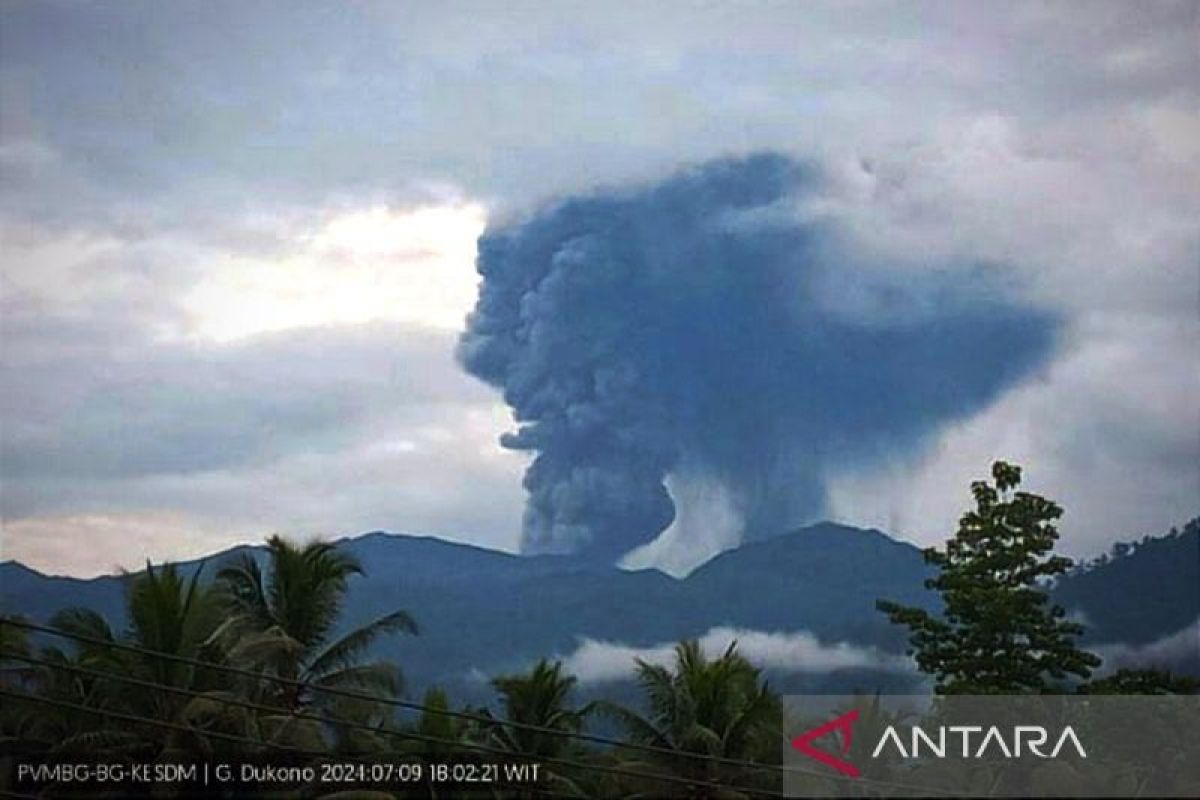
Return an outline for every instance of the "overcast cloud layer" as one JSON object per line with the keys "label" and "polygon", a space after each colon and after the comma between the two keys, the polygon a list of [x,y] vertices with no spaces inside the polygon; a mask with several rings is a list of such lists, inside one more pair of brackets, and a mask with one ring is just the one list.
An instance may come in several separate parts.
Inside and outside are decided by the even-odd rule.
{"label": "overcast cloud layer", "polygon": [[[993,457],[1025,463],[1031,486],[1065,505],[1063,548],[1074,555],[1181,522],[1200,508],[1200,50],[1196,3],[1112,4],[576,4],[12,3],[0,11],[0,334],[0,508],[3,554],[51,571],[83,573],[200,552],[273,532],[345,534],[380,527],[515,548],[519,537],[524,459],[496,443],[511,422],[498,396],[455,366],[452,347],[474,298],[473,243],[486,223],[500,224],[552,196],[658,178],[687,163],[769,149],[822,163],[835,178],[823,204],[899,275],[947,262],[1002,264],[1009,290],[1063,318],[1060,347],[1046,367],[925,447],[839,476],[829,484],[830,514],[846,522],[875,525],[924,543],[943,538]],[[680,565],[696,557],[669,551],[669,539],[646,557]]]}

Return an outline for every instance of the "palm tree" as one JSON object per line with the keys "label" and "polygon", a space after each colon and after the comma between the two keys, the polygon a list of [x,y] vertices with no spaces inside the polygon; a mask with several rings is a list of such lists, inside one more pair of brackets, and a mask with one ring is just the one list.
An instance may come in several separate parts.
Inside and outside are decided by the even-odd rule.
{"label": "palm tree", "polygon": [[[760,784],[775,777],[765,771],[712,762],[703,756],[766,764],[780,763],[781,700],[761,678],[761,671],[736,652],[736,641],[717,659],[709,660],[695,639],[676,644],[674,669],[637,659],[637,677],[650,711],[647,716],[618,705],[606,703],[602,708],[624,726],[631,741],[667,751],[643,754],[641,766],[688,778],[731,784]],[[652,789],[661,792],[664,787],[659,786]]]}
{"label": "palm tree", "polygon": [[[484,725],[483,733],[488,744],[534,760],[548,758],[575,760],[589,757],[580,742],[568,735],[582,731],[586,718],[593,711],[594,703],[575,708],[568,703],[577,680],[574,676],[564,673],[562,663],[540,659],[528,673],[496,677],[490,682],[500,695],[505,718],[490,726]],[[543,780],[562,794],[586,797],[595,795],[594,787],[586,783],[589,776],[576,770],[564,769],[560,766],[550,766],[545,770]],[[482,715],[491,717],[490,713],[485,710]]]}
{"label": "palm tree", "polygon": [[[195,702],[216,699],[229,682],[221,672],[193,664],[186,660],[221,662],[222,652],[213,640],[222,616],[215,594],[200,582],[203,565],[186,579],[174,564],[166,563],[157,568],[148,562],[145,572],[125,576],[127,628],[118,633],[103,616],[87,608],[66,608],[50,619],[51,626],[78,637],[65,646],[49,645],[42,647],[38,657],[51,665],[38,668],[36,692],[43,696],[93,708],[175,723],[187,722],[201,731],[229,714],[224,704],[208,716],[194,714]],[[26,732],[32,739],[55,743],[57,750],[141,749],[156,752],[163,747],[195,748],[197,738],[165,733],[150,725],[133,729],[99,713],[53,712],[43,705]],[[163,687],[151,690],[126,679]]]}
{"label": "palm tree", "polygon": [[28,629],[20,626],[27,621],[22,615],[0,614],[0,685],[12,685],[19,686],[24,683],[31,671],[29,663],[23,658],[32,654],[32,648]]}
{"label": "palm tree", "polygon": [[[542,658],[527,674],[496,677],[490,683],[500,693],[506,721],[521,726],[530,726],[568,733],[576,733],[582,730],[585,718],[592,710],[592,704],[577,709],[569,707],[567,700],[577,681],[574,676],[563,673],[561,661],[552,663]],[[529,755],[553,757],[563,752],[573,740],[558,734],[533,731],[527,728],[501,724],[491,730],[493,741],[503,748]]]}
{"label": "palm tree", "polygon": [[292,712],[314,704],[329,712],[338,710],[339,700],[319,690],[325,688],[365,691],[385,697],[398,695],[402,686],[398,668],[384,662],[361,663],[360,658],[381,635],[399,632],[417,634],[417,625],[405,611],[395,611],[335,638],[334,632],[342,610],[350,576],[365,572],[358,560],[327,542],[312,542],[299,547],[275,535],[268,540],[269,576],[265,576],[254,555],[244,553],[221,569],[216,577],[230,613],[226,632],[233,637],[230,658],[261,668],[266,675],[287,679],[286,684],[268,680],[251,692]]}
{"label": "palm tree", "polygon": [[[0,614],[0,688],[23,692],[35,688],[41,672],[24,659],[34,653],[28,630],[18,624],[26,621],[22,615]],[[6,746],[28,727],[28,722],[38,709],[31,704],[9,697],[0,708],[0,746]]]}
{"label": "palm tree", "polygon": [[[422,713],[411,723],[397,725],[386,739],[391,763],[463,763],[481,760],[480,752],[471,745],[477,745],[484,736],[476,723],[455,714],[446,690],[433,686],[426,689],[421,701]],[[466,792],[462,786],[440,786],[433,780],[407,787],[404,798],[426,798],[438,800],[444,797],[474,796]],[[469,708],[463,708],[464,714],[480,713]],[[493,797],[493,793],[480,791],[479,796]]]}
{"label": "palm tree", "polygon": [[[157,738],[143,730],[133,731],[121,729],[101,714],[50,706],[38,702],[15,699],[5,703],[5,730],[20,741],[39,744],[48,751],[66,754],[89,749],[95,753],[113,755],[128,750],[147,750],[153,748],[149,741]],[[43,645],[35,655],[43,663],[30,667],[23,676],[20,690],[43,698],[99,710],[117,705],[122,684],[114,680],[81,674],[76,668],[110,671],[117,659],[99,659],[97,645],[71,643],[61,647],[56,644]],[[98,615],[88,612],[87,623],[97,623],[95,633],[105,641],[114,643],[118,640],[110,626]],[[72,617],[85,614],[82,609],[66,609],[50,619],[53,626],[69,631]]]}
{"label": "palm tree", "polygon": [[[427,689],[421,703],[423,710],[413,730],[423,740],[410,740],[405,748],[414,755],[433,761],[449,761],[465,751],[458,743],[470,740],[471,724],[463,718],[451,716],[451,705],[449,697],[443,689],[435,686]],[[472,752],[467,747],[466,752]]]}
{"label": "palm tree", "polygon": [[15,658],[19,660],[20,656],[27,655],[30,651],[28,630],[19,625],[27,620],[21,615],[0,614],[0,664]]}

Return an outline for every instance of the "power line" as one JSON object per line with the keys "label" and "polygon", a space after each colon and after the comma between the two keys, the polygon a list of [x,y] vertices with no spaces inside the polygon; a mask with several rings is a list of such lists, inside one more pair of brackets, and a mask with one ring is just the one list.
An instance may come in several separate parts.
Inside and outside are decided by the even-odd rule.
{"label": "power line", "polygon": [[[760,764],[746,760],[680,750],[637,742],[614,739],[599,735],[547,727],[532,723],[499,720],[495,717],[464,711],[441,709],[396,698],[386,698],[329,686],[322,686],[242,668],[154,650],[113,640],[94,637],[0,615],[0,624],[11,625],[87,643],[186,664],[253,679],[273,681],[277,684],[373,703],[380,703],[398,708],[519,730],[535,733],[573,739],[635,751],[653,753],[674,758],[684,758],[748,770],[777,772],[781,775],[800,775],[862,786],[867,783],[884,788],[906,789],[937,793],[936,789],[899,782],[825,774],[820,771],[776,764]],[[714,784],[713,788],[737,788],[724,784]],[[112,673],[102,673],[107,678],[122,678]],[[231,700],[222,700],[231,704],[238,704]],[[156,684],[155,688],[170,688]],[[451,744],[451,740],[445,740],[444,744]],[[499,753],[512,754],[509,750]]]}
{"label": "power line", "polygon": [[[257,745],[298,755],[327,759],[334,758],[350,760],[370,764],[376,762],[362,756],[352,756],[324,751],[306,749],[234,734],[205,730],[166,721],[135,715],[19,692],[13,692],[0,687],[0,696],[18,699],[64,709],[89,713],[133,723],[140,724],[228,741],[233,743]],[[739,791],[747,791],[743,788],[680,778],[674,776],[632,772],[596,765],[591,765],[537,756],[531,758],[540,762],[566,764],[585,770],[613,772],[627,776],[650,778],[682,783],[694,788],[711,788]],[[485,748],[489,752],[529,759],[527,755],[491,748]],[[519,790],[539,790],[536,784],[521,785],[507,787]],[[452,742],[457,746],[478,749],[483,747],[468,743]],[[782,796],[773,793],[766,796],[777,798]],[[441,740],[449,743],[453,740]]]}
{"label": "power line", "polygon": [[491,725],[502,724],[512,729],[553,736],[566,737],[598,744],[678,758],[685,758],[753,770],[787,772],[834,780],[847,781],[851,779],[840,776],[826,775],[815,770],[756,763],[722,756],[691,752],[637,742],[629,742],[588,733],[558,729],[513,721],[501,721],[485,715],[447,709],[435,709],[419,703],[393,698],[384,698],[358,692],[306,683],[231,666],[153,650],[58,629],[12,618],[0,618],[0,623],[7,624],[74,640],[224,672],[258,680],[269,680],[287,686],[307,689],[345,698],[386,704],[395,707]]}
{"label": "power line", "polygon": [[[89,713],[130,722],[242,744],[261,746],[280,751],[315,758],[348,760],[366,764],[378,763],[362,756],[356,756],[309,749],[232,734],[206,730],[167,721],[87,706],[82,704],[11,691],[0,686],[0,696],[18,699],[64,709]],[[522,791],[532,791],[545,796],[563,798],[573,796],[554,792],[534,784],[510,787]],[[11,797],[39,799],[31,795],[7,792]],[[201,697],[205,695],[184,690],[186,693]],[[110,674],[105,677],[118,677]],[[61,667],[66,665],[52,665]]]}
{"label": "power line", "polygon": [[[429,707],[419,703],[392,698],[385,698],[337,688],[321,686],[226,665],[153,650],[120,642],[102,639],[12,618],[0,617],[0,624],[8,624],[70,639],[229,673],[258,680],[273,681],[282,685],[308,689],[346,698],[383,704],[430,714],[478,722],[491,726],[501,725],[516,730],[524,730],[545,735],[569,738],[626,749],[737,767],[748,770],[800,775],[861,786],[868,783],[883,787],[924,791],[938,791],[903,783],[829,774],[799,767],[757,763],[722,756],[684,751],[637,742],[629,742],[596,735],[498,719],[485,715]],[[725,784],[717,784],[713,787],[735,788]],[[235,705],[243,701],[224,700]],[[121,677],[104,672],[105,677]],[[511,751],[499,751],[506,755],[512,755]],[[455,743],[449,739],[441,743]],[[645,773],[647,778],[655,773]]]}
{"label": "power line", "polygon": [[[472,751],[560,766],[567,769],[595,772],[650,781],[678,784],[689,788],[725,790],[725,792],[742,792],[767,798],[780,798],[781,794],[768,790],[666,774],[627,769],[603,764],[589,764],[568,759],[512,751],[468,741],[441,738],[397,730],[393,732],[370,728],[375,733],[434,744],[446,745]],[[9,697],[69,710],[80,711],[136,724],[147,724],[169,730],[247,745],[255,745],[315,758],[343,758],[342,754],[311,750],[214,730],[208,730],[142,716],[39,696],[23,692],[13,692],[0,687],[0,697]],[[292,714],[297,718],[334,724],[347,724],[335,718],[312,715]],[[254,704],[221,699],[217,702],[254,708]],[[194,697],[209,698],[208,694],[183,690],[176,690]],[[353,756],[348,758],[357,762],[374,763],[364,756]],[[272,711],[281,711],[270,706],[257,706]],[[120,678],[120,675],[105,675],[109,678]],[[174,687],[159,686],[166,691]]]}
{"label": "power line", "polygon": [[[286,712],[292,718],[358,729],[385,736],[456,747],[464,747],[492,754],[534,760],[582,769],[600,769],[629,777],[663,780],[708,788],[723,788],[762,794],[769,797],[778,797],[778,793],[698,779],[692,779],[585,763],[545,756],[516,753],[512,751],[487,745],[442,738],[414,732],[385,730],[363,723],[299,711],[292,711],[239,698],[216,697],[205,692],[147,681],[125,675],[93,669],[77,665],[59,663],[22,654],[9,654],[12,658],[56,669],[64,669],[102,679],[114,679],[135,686],[174,693],[189,697],[209,699],[220,704],[270,713]],[[188,726],[181,726],[186,730],[207,735],[206,731]],[[82,706],[96,713],[107,713],[103,710]],[[492,719],[492,725],[504,725],[503,721]],[[310,755],[322,755],[313,751],[304,751]]]}

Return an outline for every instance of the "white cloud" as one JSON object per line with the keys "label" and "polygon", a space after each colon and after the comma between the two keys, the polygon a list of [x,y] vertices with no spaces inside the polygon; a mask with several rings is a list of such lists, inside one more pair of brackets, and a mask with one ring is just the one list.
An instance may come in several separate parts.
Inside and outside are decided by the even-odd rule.
{"label": "white cloud", "polygon": [[1200,617],[1194,623],[1175,633],[1143,645],[1130,645],[1122,643],[1105,644],[1089,648],[1103,658],[1100,674],[1108,674],[1123,668],[1163,668],[1170,669],[1182,662],[1193,666],[1200,657]]}
{"label": "white cloud", "polygon": [[3,341],[0,350],[0,455],[3,465],[0,504],[5,556],[56,572],[90,575],[161,559],[188,557],[269,534],[342,535],[383,528],[513,548],[519,528],[523,459],[498,447],[497,436],[508,424],[507,413],[488,389],[461,372],[453,358],[456,331],[475,298],[474,241],[485,222],[483,208],[443,189],[421,206],[340,203],[336,210],[289,210],[247,217],[215,237],[210,229],[191,237],[179,230],[102,230],[1,220]]}
{"label": "white cloud", "polygon": [[[699,638],[702,649],[711,657],[719,657],[732,643],[737,642],[737,650],[753,664],[765,669],[787,673],[822,673],[843,669],[864,668],[906,671],[912,668],[908,659],[882,653],[874,648],[865,648],[847,643],[823,644],[809,632],[767,632],[716,626]],[[573,652],[563,658],[565,670],[578,677],[581,682],[600,682],[627,679],[634,675],[636,658],[655,664],[670,665],[674,658],[674,642],[646,647],[635,647],[619,643],[584,638]]]}
{"label": "white cloud", "polygon": [[953,535],[959,515],[971,505],[969,482],[988,477],[992,460],[1003,459],[1025,465],[1026,488],[1057,500],[1065,509],[1060,549],[1074,556],[1090,556],[1115,540],[1162,533],[1195,515],[1200,475],[1200,414],[1194,402],[1200,394],[1200,373],[1189,367],[1188,341],[1200,340],[1200,325],[1151,320],[1143,324],[1109,330],[1104,322],[1089,330],[1072,332],[1061,356],[1037,378],[1009,393],[980,415],[947,429],[914,462],[894,461],[865,472],[841,476],[832,487],[831,504],[835,518],[876,526],[924,544],[936,544]]}
{"label": "white cloud", "polygon": [[294,236],[286,254],[251,255],[231,253],[218,258],[183,299],[194,335],[222,342],[264,332],[322,325],[393,321],[446,330],[458,330],[474,302],[477,285],[474,263],[475,242],[487,222],[484,211],[478,203],[399,210],[377,207],[349,211],[329,218],[319,229]]}
{"label": "white cloud", "polygon": [[719,553],[737,545],[741,539],[742,521],[734,506],[728,492],[719,481],[699,473],[693,474],[683,471],[668,476],[666,483],[676,510],[676,515],[670,526],[652,541],[633,550],[622,559],[621,567],[632,570],[656,568],[676,577],[682,577]]}
{"label": "white cloud", "polygon": [[[1063,337],[1057,353],[1043,371],[978,415],[944,431],[919,457],[840,477],[830,490],[832,516],[852,523],[874,525],[928,545],[948,537],[970,502],[969,482],[986,476],[993,459],[1023,463],[1030,486],[1065,506],[1062,548],[1072,555],[1091,555],[1116,539],[1164,531],[1196,514],[1200,479],[1200,363],[1194,343],[1199,340],[1200,161],[1178,162],[1152,141],[1130,134],[1132,121],[1144,119],[1127,108],[1086,128],[1034,128],[1013,118],[986,115],[942,130],[907,158],[845,168],[835,212],[854,222],[859,240],[878,252],[883,263],[901,272],[954,261],[1001,265],[1014,291],[1063,318]],[[1173,125],[1200,123],[1200,117],[1180,112]]]}

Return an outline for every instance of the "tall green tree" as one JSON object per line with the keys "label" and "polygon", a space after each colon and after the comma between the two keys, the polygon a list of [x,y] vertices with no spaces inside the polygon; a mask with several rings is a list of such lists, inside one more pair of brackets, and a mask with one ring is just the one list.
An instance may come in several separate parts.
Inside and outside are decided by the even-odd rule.
{"label": "tall green tree", "polygon": [[976,507],[961,517],[958,530],[943,550],[928,548],[923,556],[939,573],[925,584],[940,594],[943,606],[940,614],[883,600],[876,605],[894,623],[909,627],[911,651],[921,671],[933,677],[937,694],[1036,693],[1050,691],[1073,676],[1085,680],[1101,659],[1075,646],[1083,627],[1065,619],[1064,609],[1048,602],[1047,584],[1071,566],[1070,560],[1052,553],[1058,534],[1055,524],[1063,509],[1044,497],[1016,490],[1021,482],[1021,467],[997,460],[992,467],[992,482],[976,481],[971,487]]}
{"label": "tall green tree", "polygon": [[[267,678],[260,687],[265,698],[290,711],[317,704],[329,711],[337,711],[338,701],[320,688],[351,689],[389,697],[398,694],[402,686],[400,672],[394,665],[381,661],[363,662],[364,655],[380,636],[397,633],[417,634],[417,625],[408,613],[399,609],[336,637],[334,633],[343,607],[350,577],[364,572],[359,561],[330,543],[317,541],[298,546],[274,535],[267,541],[269,572],[265,575],[253,555],[245,553],[219,570],[217,578],[230,614],[226,630],[236,639],[229,657],[262,669]],[[270,677],[285,678],[289,683],[271,682]]]}

